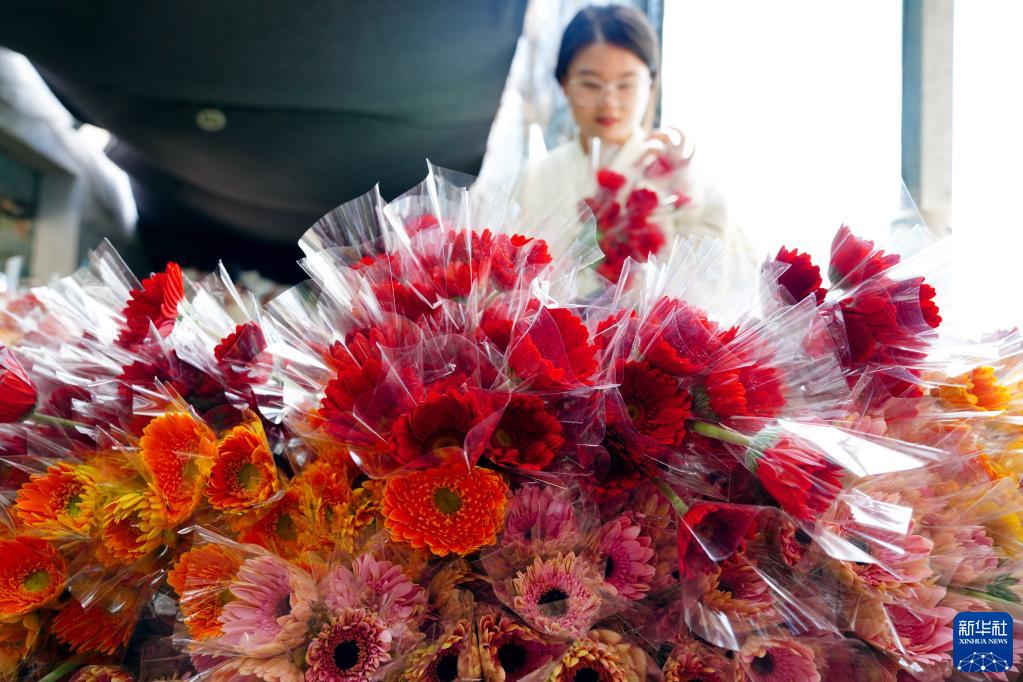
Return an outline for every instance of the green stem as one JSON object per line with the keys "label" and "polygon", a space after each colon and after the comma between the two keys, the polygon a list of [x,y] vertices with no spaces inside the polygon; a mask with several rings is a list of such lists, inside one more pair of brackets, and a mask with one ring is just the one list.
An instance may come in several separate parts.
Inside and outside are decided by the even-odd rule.
{"label": "green stem", "polygon": [[45,676],[39,679],[39,682],[56,682],[70,673],[87,659],[87,655],[79,654],[64,662]]}
{"label": "green stem", "polygon": [[58,426],[65,428],[73,429],[80,426],[87,426],[84,424],[71,420],[44,414],[37,413],[33,413],[30,419],[35,422],[41,424],[46,424]]}
{"label": "green stem", "polygon": [[670,503],[680,516],[684,516],[687,512],[689,507],[665,481],[656,478],[652,480],[659,490]]}
{"label": "green stem", "polygon": [[961,588],[951,591],[964,595],[978,598],[1014,607],[1018,609],[1023,607],[1020,603],[993,596],[985,592],[983,592],[966,588]]}
{"label": "green stem", "polygon": [[689,426],[694,432],[707,437],[746,447],[750,445],[752,439],[738,432],[715,425],[707,422],[699,421],[690,421]]}

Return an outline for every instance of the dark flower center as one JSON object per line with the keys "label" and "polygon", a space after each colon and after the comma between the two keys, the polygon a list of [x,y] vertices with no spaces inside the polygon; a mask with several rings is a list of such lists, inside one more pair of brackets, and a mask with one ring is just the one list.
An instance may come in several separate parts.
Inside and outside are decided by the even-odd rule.
{"label": "dark flower center", "polygon": [[289,514],[282,514],[277,520],[275,524],[276,533],[283,541],[292,541],[296,540],[298,536],[297,529],[295,522]]}
{"label": "dark flower center", "polygon": [[600,682],[600,675],[599,671],[589,667],[576,670],[573,677],[573,682]]}
{"label": "dark flower center", "polygon": [[568,594],[559,588],[550,588],[542,594],[537,603],[542,613],[549,617],[558,618],[564,616],[568,610]]}
{"label": "dark flower center", "polygon": [[439,659],[435,670],[437,679],[446,682],[458,679],[458,654],[448,654]]}
{"label": "dark flower center", "polygon": [[759,673],[764,675],[772,673],[775,668],[775,663],[772,656],[768,655],[755,658],[752,663],[752,668]]}
{"label": "dark flower center", "polygon": [[434,501],[437,508],[440,512],[450,515],[458,512],[462,505],[462,500],[456,492],[446,487],[439,487],[435,490],[434,497]]}
{"label": "dark flower center", "polygon": [[634,404],[628,404],[626,407],[628,415],[633,421],[638,420],[642,416],[642,412],[640,407]]}
{"label": "dark flower center", "polygon": [[345,640],[335,645],[333,652],[333,660],[337,669],[341,671],[347,671],[353,669],[359,664],[361,656],[360,648],[357,642],[353,640]]}
{"label": "dark flower center", "polygon": [[519,670],[524,664],[526,660],[527,652],[524,646],[516,642],[510,642],[501,646],[498,650],[498,659],[503,669],[507,673],[513,673]]}
{"label": "dark flower center", "polygon": [[615,564],[613,556],[608,556],[606,560],[604,572],[604,578],[606,579],[610,578],[613,574],[615,569]]}
{"label": "dark flower center", "polygon": [[291,613],[290,598],[290,594],[284,594],[275,606],[274,617],[276,619],[289,615]]}

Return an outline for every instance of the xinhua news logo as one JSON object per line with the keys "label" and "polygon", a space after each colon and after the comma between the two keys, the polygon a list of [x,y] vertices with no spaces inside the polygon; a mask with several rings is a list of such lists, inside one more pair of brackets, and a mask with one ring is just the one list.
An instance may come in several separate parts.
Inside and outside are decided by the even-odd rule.
{"label": "xinhua news logo", "polygon": [[1012,664],[1013,654],[1013,621],[1007,612],[963,612],[956,616],[953,623],[953,658],[957,670],[964,672],[1006,672]]}

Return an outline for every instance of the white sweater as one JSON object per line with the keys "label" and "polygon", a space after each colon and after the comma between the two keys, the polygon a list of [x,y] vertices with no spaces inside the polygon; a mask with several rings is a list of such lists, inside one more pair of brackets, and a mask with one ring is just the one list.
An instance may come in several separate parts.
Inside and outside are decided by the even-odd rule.
{"label": "white sweater", "polygon": [[[581,200],[596,194],[596,164],[583,150],[577,137],[557,147],[541,160],[528,164],[520,182],[517,199],[523,211],[523,224],[543,226],[547,229],[572,230],[571,226],[562,222],[561,227],[551,228],[560,222],[550,217],[572,216]],[[687,192],[691,200],[675,212],[662,225],[669,249],[675,235],[705,235],[719,240],[724,248],[724,269],[727,280],[735,283],[747,278],[754,272],[755,262],[750,243],[739,227],[729,221],[727,207],[721,194],[714,186],[690,167]],[[605,166],[617,172],[628,175],[635,174],[634,166],[650,147],[645,132],[639,128]],[[573,241],[576,235],[555,235],[547,233],[537,235],[548,239],[553,249],[562,248]]]}

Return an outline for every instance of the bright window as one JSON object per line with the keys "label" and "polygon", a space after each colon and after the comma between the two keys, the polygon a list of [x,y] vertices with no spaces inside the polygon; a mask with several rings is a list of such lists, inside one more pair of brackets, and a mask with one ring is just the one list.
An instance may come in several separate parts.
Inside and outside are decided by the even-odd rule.
{"label": "bright window", "polygon": [[956,312],[968,317],[978,330],[987,331],[1023,323],[1023,308],[1020,304],[1020,263],[1023,256],[1023,218],[1019,198],[1023,186],[1023,55],[1019,34],[1023,24],[1023,4],[1017,0],[985,0],[981,2],[960,2],[955,5],[954,33],[952,213],[951,218],[955,258],[953,302]]}
{"label": "bright window", "polygon": [[880,0],[846,3],[794,0],[781,3],[752,0],[668,0],[665,5],[663,122],[683,129],[695,144],[698,161],[724,192],[734,220],[744,228],[761,255],[784,245],[808,249],[824,262],[832,234],[843,221],[867,236],[885,235],[897,212],[901,195],[900,166],[901,114],[901,1]]}

